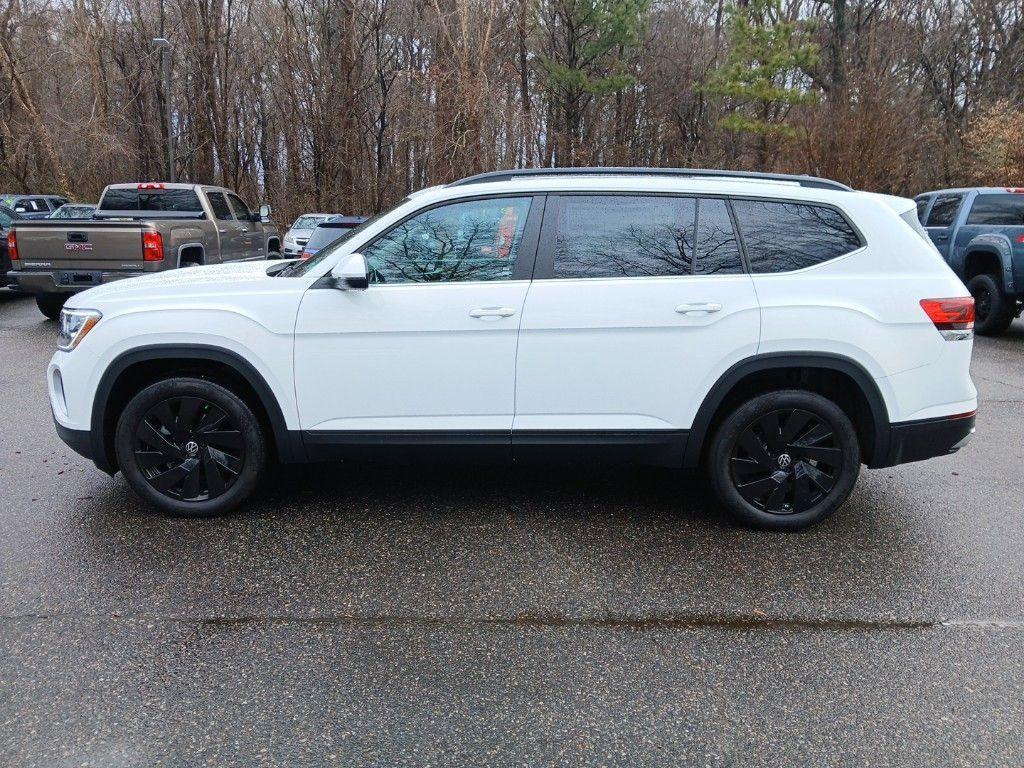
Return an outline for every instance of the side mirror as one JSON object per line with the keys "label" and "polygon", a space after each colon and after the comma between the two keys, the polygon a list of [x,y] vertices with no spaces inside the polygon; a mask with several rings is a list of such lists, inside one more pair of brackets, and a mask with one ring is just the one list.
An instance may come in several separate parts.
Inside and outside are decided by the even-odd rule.
{"label": "side mirror", "polygon": [[259,209],[259,217],[261,222],[269,222],[272,211],[271,205],[267,204],[262,204]]}
{"label": "side mirror", "polygon": [[368,288],[369,282],[369,274],[368,267],[365,257],[359,253],[353,253],[341,260],[330,273],[335,287],[341,290],[364,290]]}

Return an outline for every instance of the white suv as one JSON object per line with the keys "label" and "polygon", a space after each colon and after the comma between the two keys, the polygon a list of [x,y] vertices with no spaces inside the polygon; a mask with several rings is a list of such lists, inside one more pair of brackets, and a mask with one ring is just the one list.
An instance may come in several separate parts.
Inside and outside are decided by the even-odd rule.
{"label": "white suv", "polygon": [[72,296],[61,320],[60,349],[49,364],[48,386],[58,434],[109,474],[120,470],[138,494],[169,513],[198,516],[224,512],[250,497],[267,462],[402,456],[511,460],[611,458],[675,467],[704,466],[722,503],[745,523],[792,530],[825,518],[850,495],[862,463],[879,468],[954,452],[972,434],[978,398],[969,375],[974,313],[971,296],[923,235],[911,200],[854,191],[838,183],[810,177],[667,169],[569,169],[496,172],[420,191],[306,261],[211,266],[120,281]]}

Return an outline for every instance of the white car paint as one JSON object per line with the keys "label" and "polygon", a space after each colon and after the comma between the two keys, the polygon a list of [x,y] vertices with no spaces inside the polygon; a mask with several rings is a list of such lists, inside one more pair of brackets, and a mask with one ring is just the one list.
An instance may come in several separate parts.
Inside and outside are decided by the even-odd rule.
{"label": "white car paint", "polygon": [[[427,189],[414,195],[336,249],[302,278],[268,278],[268,264],[239,264],[175,271],[108,284],[73,296],[67,306],[98,310],[104,317],[74,351],[55,353],[49,368],[50,395],[56,420],[67,429],[89,430],[94,394],[104,370],[119,354],[139,346],[182,343],[211,345],[234,351],[255,366],[276,397],[290,431],[429,430],[689,429],[701,403],[726,369],[738,361],[766,353],[833,353],[858,363],[877,383],[891,422],[963,413],[977,408],[977,394],[969,375],[971,340],[945,341],[918,304],[920,299],[968,296],[967,291],[938,255],[900,217],[914,202],[857,192],[802,187],[794,183],[745,179],[567,175]],[[841,209],[862,232],[867,244],[850,254],[807,269],[781,274],[372,285],[365,291],[310,289],[342,260],[415,211],[438,202],[498,194],[540,194],[559,192],[707,194],[825,203]],[[721,305],[709,314],[677,312],[681,304]],[[491,307],[509,308],[508,316],[473,317],[472,310]]]}

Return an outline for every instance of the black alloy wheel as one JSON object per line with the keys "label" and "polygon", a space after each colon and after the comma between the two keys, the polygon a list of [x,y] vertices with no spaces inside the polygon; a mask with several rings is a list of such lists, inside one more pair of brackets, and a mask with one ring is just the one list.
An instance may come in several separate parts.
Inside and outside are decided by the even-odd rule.
{"label": "black alloy wheel", "polygon": [[135,431],[134,458],[143,477],[156,490],[170,498],[188,502],[212,500],[224,494],[236,481],[245,462],[245,446],[242,434],[227,413],[209,400],[192,396],[179,396],[160,401],[146,412]]}
{"label": "black alloy wheel", "polygon": [[229,388],[210,380],[182,376],[158,381],[145,387],[128,402],[118,419],[114,442],[118,467],[134,490],[146,501],[167,513],[187,517],[207,517],[228,512],[249,498],[255,490],[267,461],[268,447],[259,419],[245,400]]}
{"label": "black alloy wheel", "polygon": [[784,409],[772,411],[752,421],[741,433],[730,458],[730,472],[736,491],[751,505],[770,514],[785,515],[805,512],[825,498],[834,486],[843,466],[843,450],[838,446],[835,433],[824,420],[803,409]]}
{"label": "black alloy wheel", "polygon": [[745,524],[769,530],[799,530],[822,520],[834,512],[850,496],[860,470],[861,453],[856,430],[850,418],[835,402],[815,392],[791,389],[765,392],[739,404],[723,418],[712,438],[707,457],[707,467],[711,484],[718,498],[732,515]]}

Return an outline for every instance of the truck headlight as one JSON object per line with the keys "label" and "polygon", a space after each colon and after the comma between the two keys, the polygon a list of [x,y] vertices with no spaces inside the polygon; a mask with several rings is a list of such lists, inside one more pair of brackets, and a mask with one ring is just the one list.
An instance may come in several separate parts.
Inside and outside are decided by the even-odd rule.
{"label": "truck headlight", "polygon": [[58,336],[58,349],[62,351],[72,351],[100,320],[103,316],[99,311],[83,309],[62,309],[60,316],[60,324]]}

